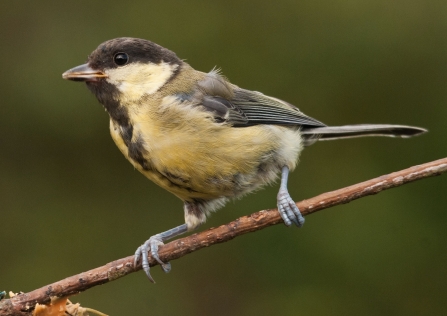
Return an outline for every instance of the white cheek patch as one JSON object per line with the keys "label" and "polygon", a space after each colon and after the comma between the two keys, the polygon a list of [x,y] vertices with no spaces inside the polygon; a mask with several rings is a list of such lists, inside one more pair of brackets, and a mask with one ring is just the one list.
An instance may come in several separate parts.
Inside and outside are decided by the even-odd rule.
{"label": "white cheek patch", "polygon": [[169,79],[178,67],[178,65],[173,65],[163,62],[159,64],[147,63],[134,63],[118,68],[105,70],[105,74],[108,76],[107,81],[116,86],[125,97],[132,100],[137,100],[146,94],[152,94],[158,91]]}

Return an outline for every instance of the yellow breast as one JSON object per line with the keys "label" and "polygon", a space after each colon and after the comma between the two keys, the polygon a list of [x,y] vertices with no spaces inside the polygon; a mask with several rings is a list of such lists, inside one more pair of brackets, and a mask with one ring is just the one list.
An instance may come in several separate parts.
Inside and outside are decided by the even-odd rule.
{"label": "yellow breast", "polygon": [[160,186],[186,201],[215,199],[221,197],[235,197],[249,192],[264,184],[274,181],[280,168],[285,165],[294,168],[301,146],[299,132],[290,128],[279,126],[260,125],[242,128],[236,128],[220,123],[215,123],[210,114],[196,106],[180,103],[173,97],[164,97],[157,106],[153,104],[132,112],[130,117],[133,128],[133,141],[140,139],[144,148],[144,156],[150,166],[146,169],[129,156],[128,149],[121,137],[118,126],[110,125],[112,137],[120,150],[139,171]]}

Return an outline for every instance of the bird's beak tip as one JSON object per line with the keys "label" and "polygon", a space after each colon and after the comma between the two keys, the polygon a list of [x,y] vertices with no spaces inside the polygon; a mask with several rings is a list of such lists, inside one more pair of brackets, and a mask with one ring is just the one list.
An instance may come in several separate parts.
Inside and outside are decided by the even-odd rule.
{"label": "bird's beak tip", "polygon": [[71,69],[67,71],[62,74],[62,78],[67,80],[78,81],[97,81],[101,78],[105,78],[108,76],[101,71],[96,70],[92,68],[87,64],[83,64],[83,65],[78,66]]}

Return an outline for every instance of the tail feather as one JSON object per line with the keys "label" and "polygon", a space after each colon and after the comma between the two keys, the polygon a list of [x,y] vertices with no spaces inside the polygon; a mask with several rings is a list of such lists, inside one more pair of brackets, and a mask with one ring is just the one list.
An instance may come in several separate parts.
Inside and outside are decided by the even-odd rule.
{"label": "tail feather", "polygon": [[318,140],[329,140],[358,137],[371,136],[399,137],[406,138],[419,135],[427,132],[427,130],[419,127],[400,125],[376,124],[362,124],[358,125],[332,126],[323,127],[304,128],[300,131],[304,140],[304,144],[307,146],[312,144]]}

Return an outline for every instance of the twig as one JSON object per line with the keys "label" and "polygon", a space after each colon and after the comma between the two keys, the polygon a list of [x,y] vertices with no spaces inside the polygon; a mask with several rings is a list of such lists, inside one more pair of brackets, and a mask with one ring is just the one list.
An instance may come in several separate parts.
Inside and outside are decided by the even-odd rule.
{"label": "twig", "polygon": [[[141,266],[133,267],[134,256],[130,256],[109,263],[105,265],[77,275],[72,276],[28,293],[20,294],[12,298],[0,301],[0,316],[30,315],[36,303],[49,303],[51,297],[62,297],[79,293],[97,285],[103,284],[114,280],[141,269]],[[412,167],[334,191],[322,194],[307,200],[296,203],[304,216],[305,216],[323,209],[348,202],[366,196],[376,194],[384,190],[402,185],[416,180],[441,174],[447,171],[447,158]],[[276,208],[257,212],[216,228],[211,228],[205,231],[173,241],[160,248],[159,254],[161,259],[165,262],[174,260],[199,249],[230,240],[238,236],[274,225],[283,222]],[[150,265],[154,266],[158,263],[150,257]]]}

